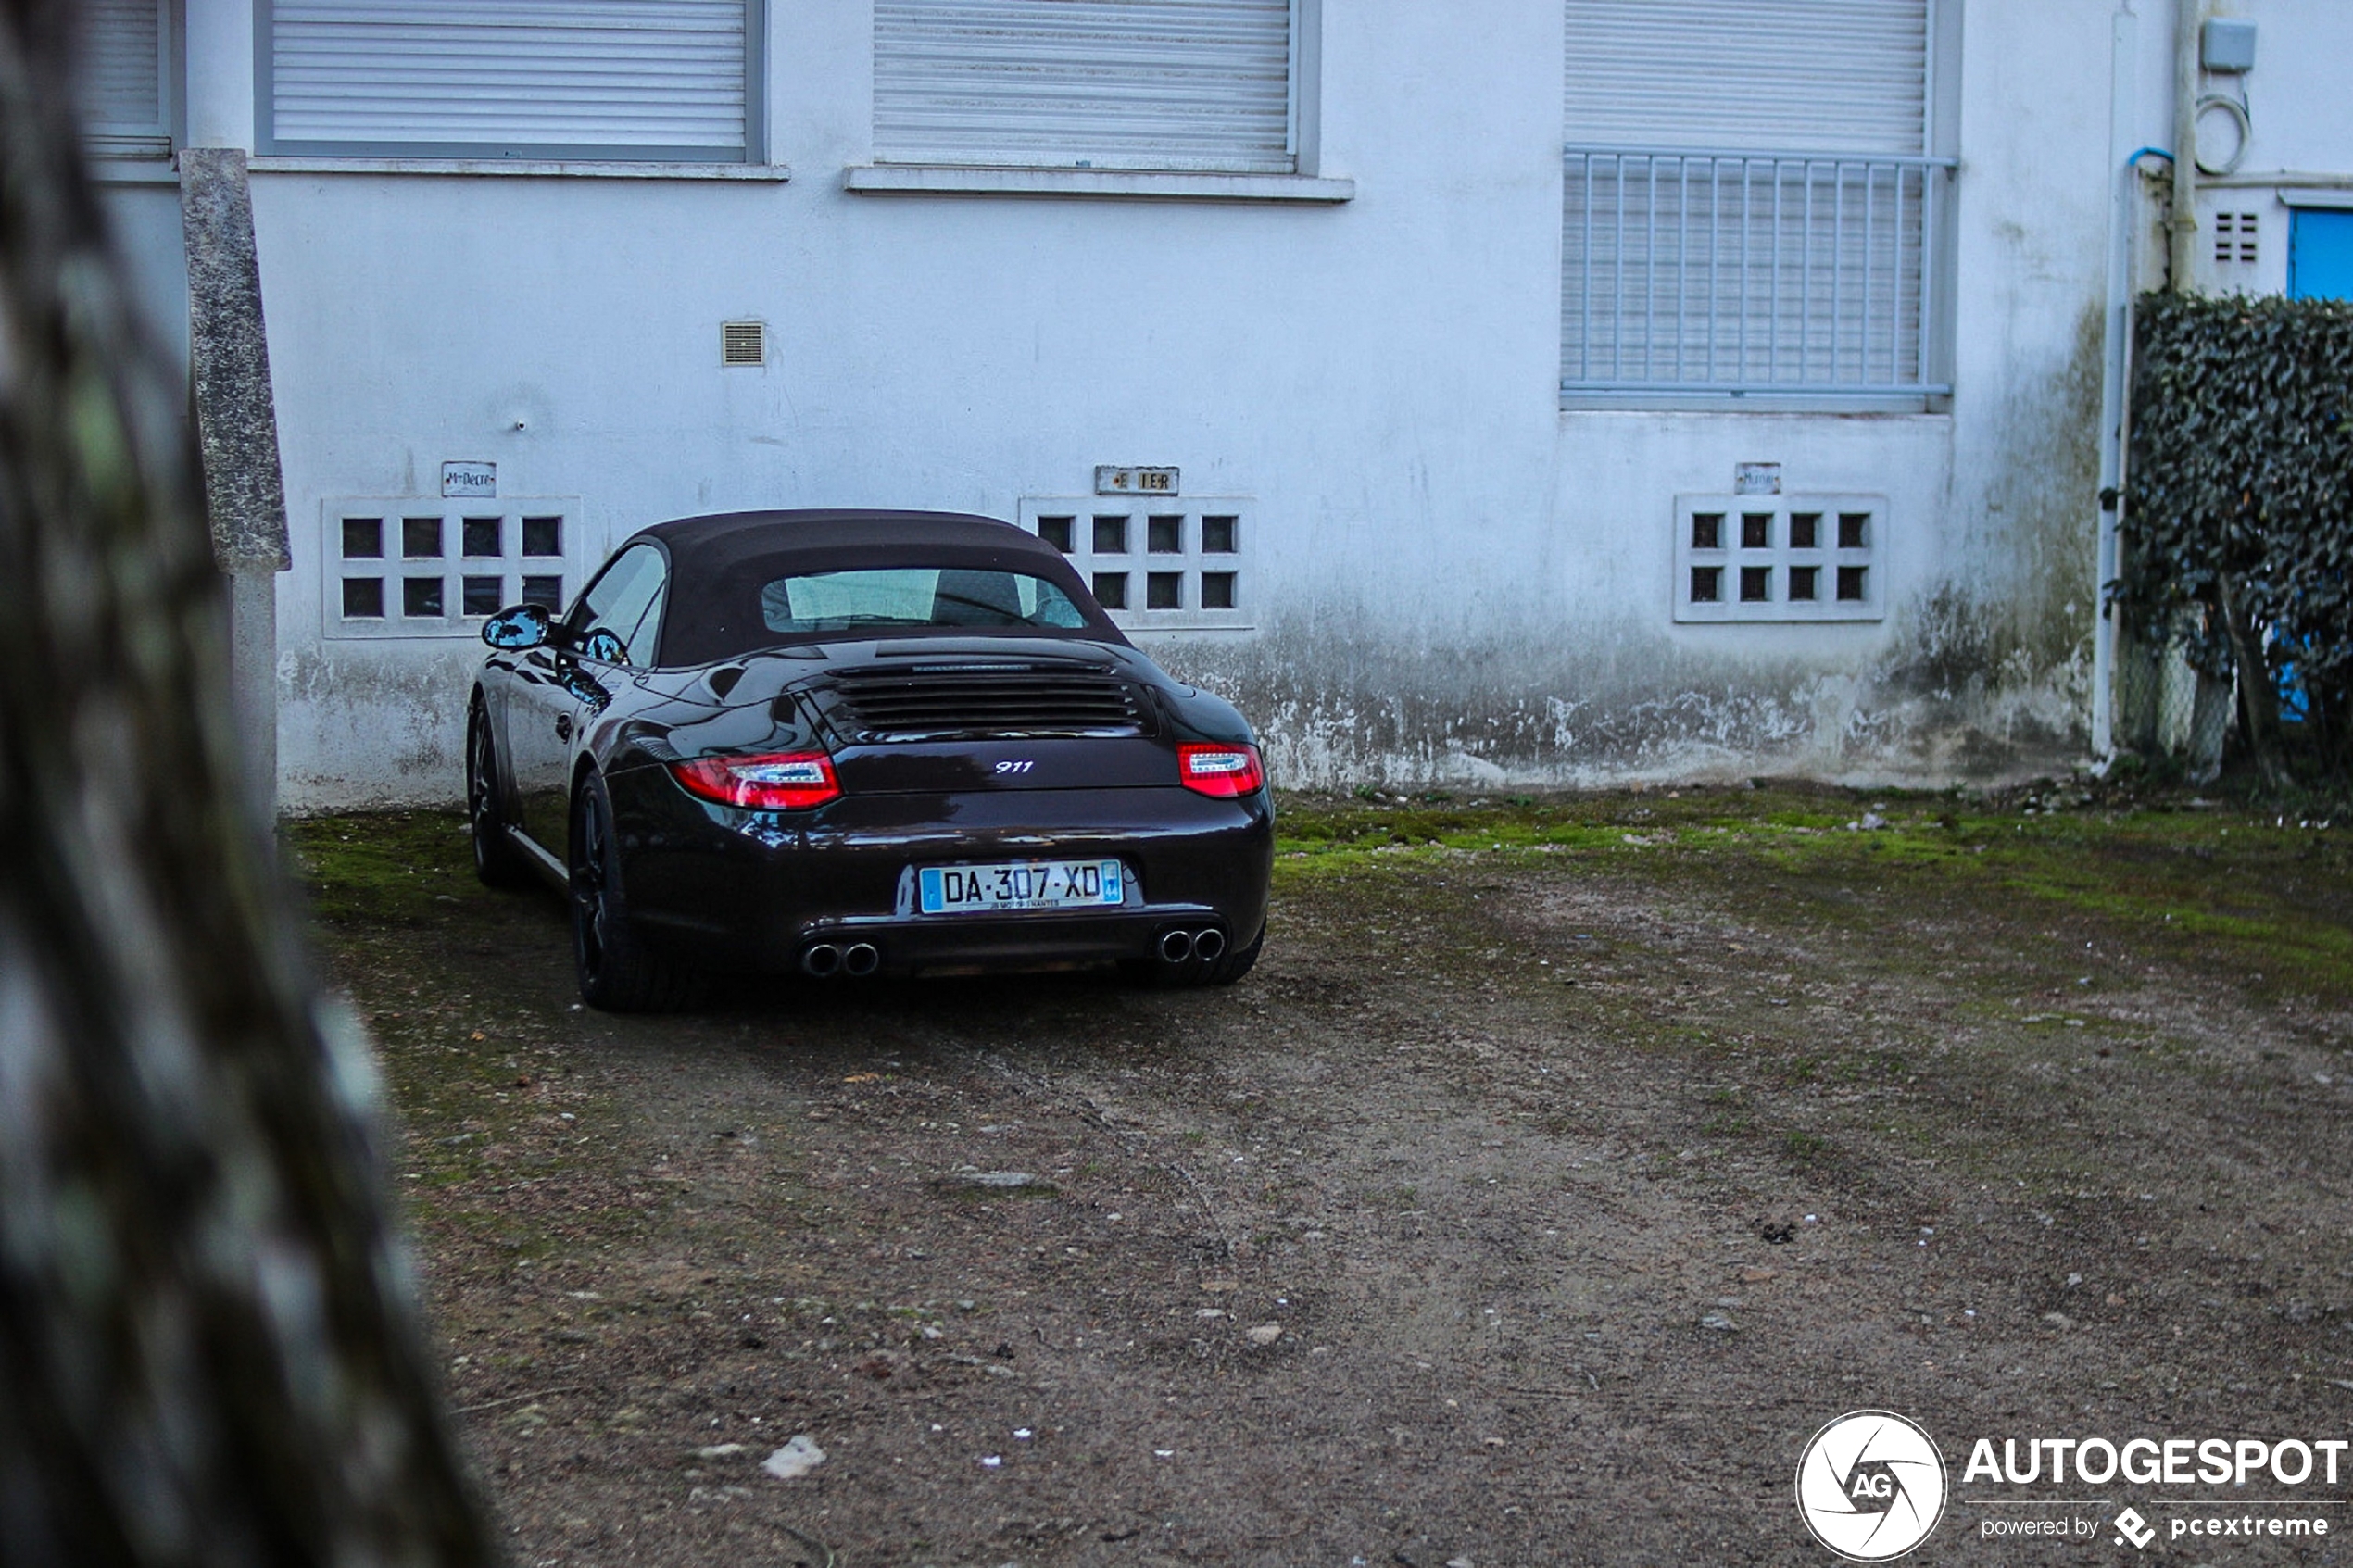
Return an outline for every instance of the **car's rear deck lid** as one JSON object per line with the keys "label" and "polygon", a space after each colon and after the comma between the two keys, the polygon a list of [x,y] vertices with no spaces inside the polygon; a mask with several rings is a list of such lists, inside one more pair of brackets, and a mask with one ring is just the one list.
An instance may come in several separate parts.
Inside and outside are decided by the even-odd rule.
{"label": "car's rear deck lid", "polygon": [[1146,733],[1147,712],[1133,686],[1107,663],[1057,659],[1007,659],[945,656],[862,666],[832,672],[810,691],[829,724],[846,743],[869,744],[915,740],[1137,736]]}

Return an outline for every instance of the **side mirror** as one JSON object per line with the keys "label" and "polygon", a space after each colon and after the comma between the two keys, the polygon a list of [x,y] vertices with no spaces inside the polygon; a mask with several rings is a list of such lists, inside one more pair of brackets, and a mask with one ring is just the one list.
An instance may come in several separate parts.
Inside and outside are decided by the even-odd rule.
{"label": "side mirror", "polygon": [[481,633],[483,641],[494,649],[521,650],[545,646],[553,639],[553,622],[549,611],[542,605],[526,603],[501,610],[484,622]]}
{"label": "side mirror", "polygon": [[600,626],[591,630],[578,642],[577,650],[582,657],[594,661],[616,664],[626,662],[626,646],[615,633],[609,628]]}

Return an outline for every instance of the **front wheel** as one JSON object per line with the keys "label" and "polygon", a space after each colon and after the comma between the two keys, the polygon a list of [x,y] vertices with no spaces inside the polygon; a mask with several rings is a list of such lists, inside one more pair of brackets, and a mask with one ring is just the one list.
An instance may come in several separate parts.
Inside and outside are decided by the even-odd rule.
{"label": "front wheel", "polygon": [[591,1007],[612,1012],[668,1012],[690,1005],[699,992],[699,975],[645,947],[629,922],[610,796],[600,776],[590,772],[576,792],[571,837],[570,896],[576,972],[583,1000]]}

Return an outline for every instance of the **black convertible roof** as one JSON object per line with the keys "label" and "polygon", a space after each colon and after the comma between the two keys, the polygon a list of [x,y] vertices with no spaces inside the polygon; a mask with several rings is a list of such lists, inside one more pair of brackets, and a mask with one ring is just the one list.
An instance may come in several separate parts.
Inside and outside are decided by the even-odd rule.
{"label": "black convertible roof", "polygon": [[[674,573],[717,576],[748,562],[806,553],[875,553],[876,565],[887,564],[908,549],[975,548],[1061,559],[1053,547],[1013,524],[977,514],[877,509],[801,509],[734,512],[683,518],[650,525],[635,536],[659,540],[668,548]],[[828,560],[824,567],[837,570],[852,563]]]}
{"label": "black convertible roof", "polygon": [[896,510],[805,509],[738,512],[678,519],[648,526],[632,538],[661,543],[671,562],[670,608],[664,619],[660,663],[669,666],[694,665],[799,638],[778,636],[765,628],[759,612],[761,584],[788,574],[915,565],[1019,571],[1055,582],[1088,614],[1090,636],[1124,643],[1059,549],[1012,523],[975,514]]}

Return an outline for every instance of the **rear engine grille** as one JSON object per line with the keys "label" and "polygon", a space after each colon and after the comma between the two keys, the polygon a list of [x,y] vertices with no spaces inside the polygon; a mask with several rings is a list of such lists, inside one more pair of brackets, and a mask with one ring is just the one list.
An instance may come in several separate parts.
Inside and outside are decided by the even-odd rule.
{"label": "rear engine grille", "polygon": [[1142,733],[1140,711],[1131,687],[1110,670],[1099,667],[998,663],[942,663],[844,671],[832,678],[835,721],[860,739],[871,741],[947,736],[1131,735]]}

